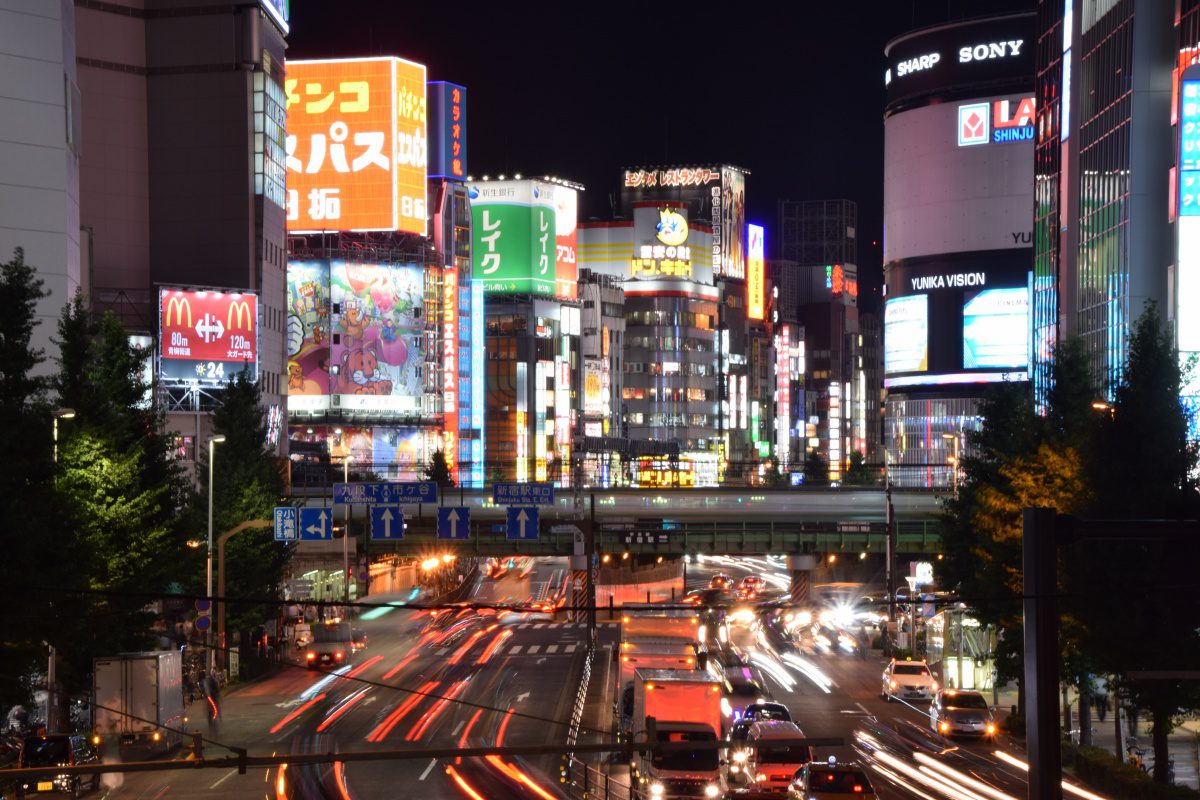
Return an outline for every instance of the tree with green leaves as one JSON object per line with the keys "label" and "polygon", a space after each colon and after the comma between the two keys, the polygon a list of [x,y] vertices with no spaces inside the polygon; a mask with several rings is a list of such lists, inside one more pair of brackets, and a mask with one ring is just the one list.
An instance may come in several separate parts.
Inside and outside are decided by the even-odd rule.
{"label": "tree with green leaves", "polygon": [[75,410],[75,416],[60,442],[58,485],[74,517],[75,551],[85,562],[76,571],[81,587],[97,592],[87,596],[87,613],[66,625],[76,627],[62,649],[64,682],[74,689],[85,687],[92,657],[141,648],[150,644],[156,615],[146,609],[152,598],[145,593],[165,593],[194,575],[203,562],[185,545],[188,535],[179,517],[187,498],[186,483],[169,450],[161,413],[146,399],[149,388],[141,378],[148,353],[132,345],[125,327],[109,312],[96,319],[90,315],[78,297],[65,307],[58,325],[59,369],[53,381],[61,403]]}
{"label": "tree with green leaves", "polygon": [[862,452],[855,450],[850,453],[848,466],[845,475],[844,483],[847,485],[860,486],[875,484],[875,476],[870,468],[866,465],[865,458]]}
{"label": "tree with green leaves", "polygon": [[440,488],[454,488],[454,483],[444,451],[438,449],[432,455],[428,464],[424,469],[424,480],[435,482]]}
{"label": "tree with green leaves", "polygon": [[[267,425],[258,384],[242,370],[225,389],[221,405],[213,411],[213,432],[226,436],[225,441],[216,445],[213,463],[213,521],[214,550],[221,534],[246,521],[272,518],[273,508],[281,504],[284,482],[279,462],[267,442]],[[226,631],[247,631],[275,616],[276,609],[272,602],[280,596],[291,552],[290,548],[274,540],[272,529],[247,529],[231,538],[226,545],[225,571],[226,596],[250,600],[226,603]],[[196,525],[206,526],[208,481],[208,449],[202,445],[199,467],[200,491],[195,495],[191,517]],[[217,555],[214,551],[214,576]]]}
{"label": "tree with green leaves", "polygon": [[763,480],[763,484],[766,488],[778,490],[787,489],[791,488],[790,476],[787,472],[783,470],[777,457],[771,455],[764,471]]}
{"label": "tree with green leaves", "polygon": [[0,264],[0,376],[0,444],[5,460],[0,476],[0,529],[3,533],[4,558],[0,560],[0,583],[20,598],[0,606],[0,707],[30,703],[34,685],[28,678],[45,672],[48,652],[44,642],[66,646],[69,634],[63,627],[81,614],[80,596],[54,588],[73,583],[80,560],[69,513],[55,485],[52,440],[52,408],[46,397],[47,381],[37,372],[45,360],[44,353],[32,345],[37,305],[47,295],[33,265],[26,263],[22,249],[16,249],[11,260]]}
{"label": "tree with green leaves", "polygon": [[827,461],[822,457],[819,451],[814,448],[808,451],[803,463],[804,485],[827,485],[829,481],[829,470]]}
{"label": "tree with green leaves", "polygon": [[[1200,682],[1162,676],[1162,672],[1193,670],[1200,664],[1200,594],[1195,591],[1196,566],[1200,563],[1200,541],[1197,537],[1167,538],[1147,536],[1133,522],[1127,532],[1101,541],[1083,541],[1066,548],[1061,561],[1067,587],[1063,607],[1079,628],[1081,648],[1093,657],[1101,670],[1114,676],[1119,690],[1135,708],[1146,710],[1151,717],[1156,781],[1166,782],[1168,733],[1200,705]],[[1200,520],[1196,444],[1188,439],[1188,416],[1179,400],[1183,376],[1172,330],[1152,305],[1135,323],[1130,335],[1127,365],[1108,412],[1101,415],[1088,482],[1095,488],[1089,516],[1102,519]]]}
{"label": "tree with green leaves", "polygon": [[[1029,506],[1050,506],[1064,513],[1084,513],[1091,497],[1084,463],[1096,417],[1091,406],[1095,396],[1086,354],[1079,340],[1064,340],[1056,349],[1052,377],[1054,387],[1048,395],[1045,415],[1036,414],[1028,384],[1003,383],[991,388],[980,402],[980,429],[968,433],[968,450],[962,461],[962,475],[958,493],[945,499],[941,525],[944,558],[936,563],[938,582],[971,600],[975,614],[983,624],[995,626],[999,633],[996,657],[999,680],[1021,680],[1023,667],[1022,574],[1022,509]],[[1086,666],[1067,664],[1073,682],[1086,674]]]}

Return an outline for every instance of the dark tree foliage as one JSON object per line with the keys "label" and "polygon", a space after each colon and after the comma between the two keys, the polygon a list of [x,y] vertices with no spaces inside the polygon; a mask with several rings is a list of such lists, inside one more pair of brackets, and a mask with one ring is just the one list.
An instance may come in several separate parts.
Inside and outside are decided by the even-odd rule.
{"label": "dark tree foliage", "polygon": [[[242,371],[227,387],[222,404],[213,413],[213,430],[227,439],[216,445],[213,463],[214,593],[216,589],[216,543],[222,533],[248,520],[271,519],[273,507],[280,504],[284,485],[279,463],[267,445],[267,423],[260,401],[260,387]],[[275,616],[277,608],[270,602],[281,596],[281,590],[291,550],[273,539],[272,529],[245,530],[231,538],[226,547],[226,597],[245,599],[226,604],[226,631],[248,630]],[[205,530],[207,522],[209,448],[202,441],[200,456],[200,492],[195,495],[192,517],[199,529]]]}
{"label": "dark tree foliage", "polygon": [[432,455],[429,463],[424,470],[424,480],[435,482],[440,488],[453,488],[454,482],[443,450],[437,450]]}
{"label": "dark tree foliage", "polygon": [[812,449],[807,454],[803,463],[804,485],[826,485],[829,480],[828,462],[820,455],[819,451]]}
{"label": "dark tree foliage", "polygon": [[866,464],[864,455],[858,451],[851,451],[849,459],[849,464],[845,474],[845,483],[849,485],[860,486],[875,484],[875,474]]}
{"label": "dark tree foliage", "polygon": [[[1139,676],[1144,672],[1200,669],[1200,597],[1195,584],[1200,555],[1200,537],[1168,538],[1148,537],[1132,522],[1127,533],[1109,540],[1079,542],[1067,548],[1061,561],[1068,585],[1064,607],[1078,623],[1079,647],[1093,657],[1099,670],[1114,676],[1121,692],[1152,717],[1156,781],[1166,781],[1167,735],[1185,716],[1200,706],[1200,682]],[[1197,454],[1194,442],[1188,442],[1188,418],[1178,399],[1182,377],[1172,332],[1153,307],[1136,322],[1130,336],[1128,367],[1115,391],[1110,413],[1102,414],[1090,474],[1095,491],[1090,516],[1098,518],[1200,520],[1200,498],[1196,483]]]}

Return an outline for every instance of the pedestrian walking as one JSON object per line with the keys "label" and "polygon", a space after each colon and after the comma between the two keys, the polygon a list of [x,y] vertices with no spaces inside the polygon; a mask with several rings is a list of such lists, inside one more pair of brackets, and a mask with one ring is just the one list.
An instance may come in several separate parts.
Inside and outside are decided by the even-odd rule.
{"label": "pedestrian walking", "polygon": [[1107,694],[1101,694],[1096,697],[1095,706],[1099,720],[1103,723],[1106,719],[1109,708],[1109,699]]}
{"label": "pedestrian walking", "polygon": [[207,713],[210,733],[219,729],[221,713],[221,707],[220,686],[215,677],[210,673],[205,676],[203,684],[207,709]]}

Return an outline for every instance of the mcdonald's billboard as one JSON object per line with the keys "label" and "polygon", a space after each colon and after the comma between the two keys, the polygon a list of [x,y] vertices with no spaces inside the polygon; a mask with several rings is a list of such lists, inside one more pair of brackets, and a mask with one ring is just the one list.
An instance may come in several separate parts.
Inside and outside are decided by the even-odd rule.
{"label": "mcdonald's billboard", "polygon": [[193,383],[218,384],[229,382],[244,368],[248,368],[251,379],[257,379],[258,321],[257,295],[250,293],[213,290],[191,290],[159,288],[159,380],[164,383]]}

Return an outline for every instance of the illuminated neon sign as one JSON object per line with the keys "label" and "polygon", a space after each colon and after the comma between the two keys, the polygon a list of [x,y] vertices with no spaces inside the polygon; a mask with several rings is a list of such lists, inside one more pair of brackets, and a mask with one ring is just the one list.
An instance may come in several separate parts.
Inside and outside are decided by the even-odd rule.
{"label": "illuminated neon sign", "polygon": [[993,143],[1003,143],[1032,140],[1034,135],[1035,102],[1033,97],[1026,97],[1014,103],[1007,99],[977,103],[962,104],[958,106],[957,123],[957,142],[960,147]]}

